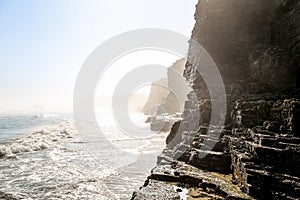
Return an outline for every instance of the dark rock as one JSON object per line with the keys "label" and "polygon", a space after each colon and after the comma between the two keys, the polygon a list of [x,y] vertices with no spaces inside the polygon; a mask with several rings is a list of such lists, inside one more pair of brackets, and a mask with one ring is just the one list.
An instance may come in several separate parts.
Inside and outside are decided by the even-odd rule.
{"label": "dark rock", "polygon": [[144,122],[147,123],[153,122],[152,121],[152,117],[148,117],[146,121]]}
{"label": "dark rock", "polygon": [[273,121],[265,121],[263,124],[263,125],[267,130],[275,132],[278,132],[280,127],[278,126],[280,126],[279,122]]}
{"label": "dark rock", "polygon": [[177,121],[179,122],[175,122],[172,127],[169,135],[167,136],[166,141],[167,148],[172,149],[174,148],[176,144],[179,144],[182,140],[182,133],[180,128],[181,122],[182,121]]}

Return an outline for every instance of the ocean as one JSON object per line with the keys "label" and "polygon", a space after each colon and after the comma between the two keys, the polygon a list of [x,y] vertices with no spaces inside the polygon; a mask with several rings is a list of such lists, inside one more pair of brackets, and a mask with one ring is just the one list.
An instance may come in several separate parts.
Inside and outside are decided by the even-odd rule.
{"label": "ocean", "polygon": [[[139,188],[144,182],[150,171],[155,165],[157,156],[163,150],[167,133],[154,134],[151,138],[136,138],[125,136],[113,120],[107,113],[98,114],[99,119],[102,120],[101,128],[105,133],[105,139],[96,141],[92,138],[83,140],[75,125],[72,114],[55,114],[7,116],[3,115],[0,116],[0,199],[87,199],[130,199],[133,191]],[[145,123],[147,116],[140,114],[132,114],[131,118],[133,122],[147,128],[150,125]],[[126,127],[130,130],[131,124]],[[98,148],[94,149],[95,144]],[[112,145],[117,148],[111,148]]]}

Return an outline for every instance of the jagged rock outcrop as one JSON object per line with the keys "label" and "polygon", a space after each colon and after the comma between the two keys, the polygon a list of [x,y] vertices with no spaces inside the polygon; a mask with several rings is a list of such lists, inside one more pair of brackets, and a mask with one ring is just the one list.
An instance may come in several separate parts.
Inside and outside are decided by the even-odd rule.
{"label": "jagged rock outcrop", "polygon": [[[175,187],[187,188],[190,199],[299,199],[300,195],[300,132],[299,128],[300,120],[300,92],[299,87],[300,73],[299,59],[300,51],[299,47],[300,39],[300,1],[290,0],[199,0],[195,16],[196,24],[192,34],[192,39],[198,42],[205,48],[216,63],[225,83],[227,104],[227,113],[219,113],[225,117],[225,122],[223,126],[210,119],[212,114],[211,105],[216,99],[210,99],[211,92],[218,93],[217,89],[213,91],[209,91],[201,76],[196,71],[195,63],[190,61],[197,61],[192,48],[189,53],[184,75],[194,90],[188,96],[182,116],[182,120],[174,124],[168,137],[166,148],[158,158],[158,166],[154,169],[143,187],[133,195],[133,199],[179,199],[173,191],[174,196],[169,198],[168,192],[153,195],[152,191],[157,187]],[[229,188],[233,188],[230,194],[219,185],[219,179],[222,179]],[[193,196],[191,190],[200,190],[198,195]],[[217,176],[205,182],[213,174]]]}

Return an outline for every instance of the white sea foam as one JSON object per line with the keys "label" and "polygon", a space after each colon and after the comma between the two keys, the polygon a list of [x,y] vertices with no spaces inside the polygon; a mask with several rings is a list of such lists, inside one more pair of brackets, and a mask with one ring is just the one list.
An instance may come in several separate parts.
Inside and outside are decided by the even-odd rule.
{"label": "white sea foam", "polygon": [[105,164],[100,163],[95,160],[82,148],[75,149],[67,148],[67,143],[72,143],[77,139],[78,135],[72,123],[67,122],[59,125],[53,126],[40,127],[28,134],[22,136],[4,144],[0,145],[0,154],[2,158],[0,161],[0,199],[69,199],[117,199],[115,195],[108,190],[102,179],[117,172]]}
{"label": "white sea foam", "polygon": [[22,136],[4,144],[0,144],[0,157],[11,156],[14,154],[24,153],[28,152],[37,151],[58,147],[63,143],[64,143],[66,139],[72,139],[76,133],[70,122],[66,122],[66,123],[54,126],[41,127],[29,134]]}
{"label": "white sea foam", "polygon": [[[107,136],[106,140],[96,141],[92,140],[88,141],[82,141],[80,136],[72,122],[65,122],[58,125],[39,127],[29,133],[4,143],[0,144],[0,199],[117,199],[121,197],[126,199],[130,198],[132,192],[138,186],[142,185],[150,170],[155,165],[156,159],[155,153],[159,153],[164,146],[164,139],[166,135],[157,135],[149,140],[137,140],[118,137],[121,135],[120,130],[116,128],[114,124],[106,120],[102,124],[107,132]],[[101,146],[97,152],[89,153],[86,146]],[[111,142],[119,151],[111,149],[107,142]]]}

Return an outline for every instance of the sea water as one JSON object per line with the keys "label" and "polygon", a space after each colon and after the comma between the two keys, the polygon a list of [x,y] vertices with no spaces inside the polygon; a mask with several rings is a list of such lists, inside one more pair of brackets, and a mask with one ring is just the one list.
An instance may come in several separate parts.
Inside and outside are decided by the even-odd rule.
{"label": "sea water", "polygon": [[[107,114],[98,114],[99,119],[102,120],[101,127],[105,134],[106,138],[100,141],[88,140],[83,140],[81,134],[76,127],[71,114],[55,114],[53,115],[38,115],[0,116],[0,199],[130,199],[132,192],[143,184],[150,171],[155,165],[157,155],[161,152],[165,144],[166,133],[154,134],[153,137],[143,138],[134,138],[126,136]],[[131,116],[135,123],[147,127],[148,125],[144,123],[147,117],[141,114],[135,114]],[[96,151],[93,151],[93,145],[97,145]]]}

